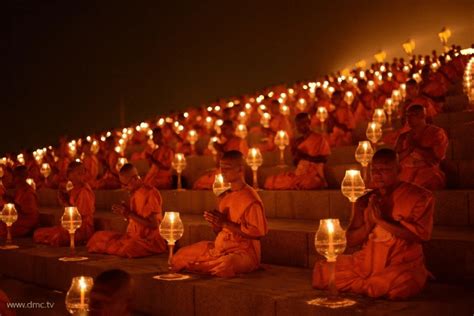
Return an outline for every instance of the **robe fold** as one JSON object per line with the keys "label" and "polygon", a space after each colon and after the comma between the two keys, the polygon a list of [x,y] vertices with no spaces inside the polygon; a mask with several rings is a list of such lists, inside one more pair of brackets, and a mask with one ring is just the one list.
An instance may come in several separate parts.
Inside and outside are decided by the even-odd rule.
{"label": "robe fold", "polygon": [[[312,162],[303,158],[298,162],[296,170],[293,172],[287,172],[277,175],[268,177],[265,182],[264,187],[265,189],[274,190],[311,190],[325,188],[327,185],[324,174],[324,163],[318,163]],[[296,146],[296,150],[313,157],[322,156],[330,156],[331,151],[328,143],[322,135],[316,133],[312,133]]]}
{"label": "robe fold", "polygon": [[[445,157],[449,141],[445,131],[442,129],[433,125],[427,125],[420,135],[411,136],[411,130],[401,133],[397,141],[396,150],[400,157],[400,164],[401,168],[400,179],[404,181],[416,184],[430,190],[439,190],[445,188],[446,182],[445,174],[440,168],[440,163]],[[411,146],[409,140],[412,136],[421,148]]]}
{"label": "robe fold", "polygon": [[[14,203],[18,214],[18,218],[11,228],[11,233],[12,237],[19,237],[29,235],[39,223],[38,199],[35,190],[31,186],[25,183],[16,190],[14,197]],[[0,222],[0,237],[5,238],[7,234],[6,224],[4,222]]]}
{"label": "robe fold", "polygon": [[[421,243],[407,241],[397,237],[380,226],[375,225],[362,249],[351,255],[341,255],[337,257],[335,272],[335,283],[338,290],[367,295],[371,297],[387,297],[391,299],[402,299],[418,294],[423,288],[429,274],[424,264],[424,257]],[[434,200],[431,192],[413,184],[402,182],[391,194],[392,207],[391,214],[392,219],[416,235],[423,241],[429,240],[432,233]],[[329,280],[328,263],[324,260],[319,260],[315,265],[313,272],[313,287],[320,289],[327,289]],[[368,213],[367,203],[369,199],[359,199],[357,210]]]}
{"label": "robe fold", "polygon": [[[77,207],[78,210],[81,215],[82,222],[81,227],[75,231],[75,244],[86,244],[87,242],[94,232],[94,223],[95,201],[95,195],[91,188],[87,183],[83,187],[74,187],[69,193],[69,205]],[[68,246],[70,242],[69,232],[61,226],[50,227],[38,228],[34,233],[33,238],[34,242],[57,247],[64,246]]]}
{"label": "robe fold", "polygon": [[262,201],[256,192],[247,184],[244,188],[238,191],[233,191],[225,195],[219,200],[219,212],[227,215],[227,219],[239,225],[242,232],[253,238],[246,238],[239,234],[233,232],[226,228],[221,229],[216,237],[215,241],[203,241],[181,248],[174,256],[172,262],[173,270],[178,271],[185,269],[192,272],[209,274],[221,277],[233,277],[239,274],[248,273],[259,268],[261,259],[261,255],[260,238],[266,235],[268,229]]}
{"label": "robe fold", "polygon": [[130,207],[131,211],[142,217],[147,218],[154,214],[157,222],[157,227],[154,229],[147,227],[137,222],[130,218],[126,233],[124,234],[112,231],[98,231],[92,236],[87,245],[88,251],[95,253],[102,253],[131,258],[148,256],[164,252],[168,249],[166,243],[161,236],[159,232],[159,225],[162,219],[162,199],[158,189],[145,184],[132,193],[130,200]]}

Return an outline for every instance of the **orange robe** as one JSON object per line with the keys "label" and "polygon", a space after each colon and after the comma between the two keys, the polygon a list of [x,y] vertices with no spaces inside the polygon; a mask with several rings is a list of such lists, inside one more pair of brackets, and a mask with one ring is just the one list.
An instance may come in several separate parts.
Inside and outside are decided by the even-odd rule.
{"label": "orange robe", "polygon": [[[439,190],[444,188],[446,183],[444,174],[440,169],[439,164],[445,157],[448,144],[448,138],[445,131],[441,128],[431,125],[427,125],[423,132],[419,135],[412,136],[411,130],[402,133],[399,137],[395,148],[400,157],[401,172],[400,177],[401,180],[413,183],[431,190]],[[417,143],[425,149],[432,150],[431,157],[427,157],[416,147],[412,148],[409,143],[409,137],[413,137]],[[408,155],[403,153],[408,151]]]}
{"label": "orange robe", "polygon": [[227,215],[227,219],[239,225],[242,232],[253,238],[246,238],[225,228],[219,231],[214,242],[210,241],[203,241],[182,248],[177,252],[173,258],[172,263],[173,270],[178,271],[184,269],[194,272],[210,274],[221,277],[232,277],[238,274],[247,273],[255,270],[259,268],[261,259],[261,249],[259,239],[267,234],[267,224],[263,204],[257,193],[250,186],[246,185],[243,189],[225,194],[219,201],[219,212],[223,213]]}
{"label": "orange robe", "polygon": [[106,169],[104,174],[102,178],[97,181],[97,189],[119,189],[121,186],[118,176],[118,171],[116,170],[116,166],[118,161],[119,155],[114,151],[110,151],[106,156],[105,161],[106,165]]}
{"label": "orange robe", "polygon": [[[217,172],[217,168],[207,172],[201,176],[195,181],[193,185],[193,189],[198,190],[207,190],[211,189],[214,182],[215,176]],[[223,147],[223,152],[227,152],[232,150],[236,150],[241,152],[245,157],[248,153],[248,146],[246,141],[236,136],[235,136],[227,140]]]}
{"label": "orange robe", "polygon": [[421,106],[425,107],[426,112],[426,116],[429,122],[431,122],[433,117],[437,114],[438,114],[438,110],[435,102],[431,99],[427,97],[423,96],[419,96],[412,99],[407,99],[401,104],[400,105],[400,109],[402,117],[404,117],[406,111],[411,105],[416,104],[423,105]]}
{"label": "orange robe", "polygon": [[[69,193],[69,204],[76,207],[81,215],[82,221],[82,226],[75,231],[75,243],[79,244],[83,244],[87,242],[94,232],[94,223],[95,201],[95,195],[91,188],[87,183],[82,187],[74,187]],[[34,242],[58,247],[59,246],[67,246],[70,242],[69,232],[61,226],[57,226],[51,227],[38,228],[34,233],[33,238]]]}
{"label": "orange robe", "polygon": [[6,293],[1,290],[0,291],[0,315],[3,316],[12,316],[16,315],[15,310],[13,309],[8,308],[7,305],[10,301]]}
{"label": "orange robe", "polygon": [[[12,237],[18,237],[25,236],[31,233],[33,230],[39,223],[38,199],[35,190],[31,186],[25,183],[17,189],[15,193],[14,199],[14,203],[18,214],[18,218],[16,222],[12,225],[11,230]],[[4,238],[6,235],[6,227],[5,223],[1,222],[0,225],[0,237]]]}
{"label": "orange robe", "polygon": [[88,242],[87,247],[89,252],[110,254],[129,258],[142,257],[165,252],[167,249],[166,243],[160,235],[158,227],[162,219],[162,199],[159,191],[155,188],[145,184],[135,191],[132,195],[130,201],[130,209],[142,217],[146,218],[155,213],[157,222],[157,228],[153,229],[146,227],[130,218],[126,234],[110,231],[99,231],[94,234]]}
{"label": "orange robe", "polygon": [[349,145],[353,144],[352,135],[352,131],[355,127],[355,122],[354,117],[351,111],[348,106],[343,107],[339,107],[333,112],[334,124],[335,124],[332,132],[329,137],[330,144],[335,147]]}
{"label": "orange robe", "polygon": [[[158,189],[171,189],[172,185],[172,174],[170,169],[172,161],[174,157],[174,153],[172,149],[166,145],[162,145],[152,152],[152,166],[145,177],[144,182]],[[162,166],[155,163],[153,161],[159,162]]]}
{"label": "orange robe", "polygon": [[[424,264],[424,257],[421,243],[407,241],[393,235],[378,225],[376,225],[371,232],[367,240],[360,250],[351,255],[341,255],[337,257],[335,272],[335,283],[338,290],[343,291],[348,291],[373,297],[380,297],[384,296],[393,299],[406,298],[417,294],[422,290],[429,274]],[[431,192],[413,184],[402,182],[390,196],[391,212],[392,219],[419,237],[423,241],[429,240],[432,233],[434,200]],[[313,287],[325,290],[328,286],[329,276],[328,265],[325,260],[319,260],[315,265],[313,272]],[[358,200],[356,211],[367,212],[368,196]]]}
{"label": "orange robe", "polygon": [[[295,172],[287,172],[277,175],[268,177],[265,182],[264,188],[271,190],[312,190],[327,187],[327,183],[324,174],[324,163],[317,163],[302,159],[298,163]],[[320,156],[329,156],[331,152],[329,144],[322,135],[315,133],[311,133],[307,138],[303,140],[296,146],[296,150],[313,157]]]}
{"label": "orange robe", "polygon": [[86,170],[86,182],[91,185],[95,184],[96,181],[99,173],[99,163],[98,158],[94,155],[85,155],[84,159],[83,160],[83,164]]}

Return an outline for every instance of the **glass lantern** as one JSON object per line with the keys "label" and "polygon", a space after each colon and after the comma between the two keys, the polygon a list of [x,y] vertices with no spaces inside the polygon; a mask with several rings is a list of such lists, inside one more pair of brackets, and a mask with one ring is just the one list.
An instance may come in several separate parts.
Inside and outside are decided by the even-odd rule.
{"label": "glass lantern", "polygon": [[279,130],[276,134],[274,140],[275,145],[279,147],[280,153],[280,165],[283,166],[285,165],[285,161],[284,154],[285,147],[289,145],[289,138],[288,133],[284,130]]}
{"label": "glass lantern", "polygon": [[76,256],[75,249],[75,231],[82,226],[82,219],[81,215],[76,207],[72,206],[67,206],[69,207],[65,207],[65,210],[61,218],[61,226],[69,232],[70,240],[70,254],[71,255],[59,258],[60,261],[66,261],[66,262],[70,261],[74,262],[75,261],[80,261],[87,260],[87,257],[80,256]]}
{"label": "glass lantern", "polygon": [[1,219],[5,224],[7,229],[7,236],[6,240],[5,245],[0,246],[0,249],[4,250],[8,250],[20,248],[18,246],[13,244],[12,241],[11,229],[12,225],[16,222],[18,218],[18,214],[14,204],[12,203],[6,203],[3,208],[2,212],[0,213]]}
{"label": "glass lantern", "polygon": [[214,182],[212,187],[213,191],[213,193],[217,196],[219,196],[230,189],[231,187],[230,183],[224,181],[223,175],[221,173],[217,173],[215,176]]}
{"label": "glass lantern", "polygon": [[190,143],[191,147],[191,151],[194,155],[195,151],[195,145],[198,140],[198,133],[195,131],[197,130],[189,130],[187,136],[187,141]]}
{"label": "glass lantern", "polygon": [[123,157],[119,157],[117,161],[116,168],[117,172],[119,173],[123,166],[128,163],[128,162],[127,158]]}
{"label": "glass lantern", "polygon": [[248,131],[246,125],[242,124],[239,124],[236,129],[235,132],[235,133],[239,138],[244,139],[247,137]]}
{"label": "glass lantern", "polygon": [[176,153],[172,162],[172,167],[176,170],[178,177],[177,190],[183,190],[182,186],[182,182],[181,175],[183,171],[186,167],[186,159],[183,153]]}
{"label": "glass lantern", "polygon": [[246,159],[247,164],[251,167],[253,175],[253,187],[258,190],[258,180],[257,173],[258,169],[263,163],[263,157],[259,149],[257,148],[250,148]]}
{"label": "glass lantern", "polygon": [[351,203],[355,203],[359,197],[365,194],[365,184],[362,178],[359,170],[346,170],[344,179],[341,184],[341,190],[342,194],[348,198]]}
{"label": "glass lantern", "polygon": [[372,118],[373,122],[377,122],[378,123],[382,126],[386,123],[387,119],[384,109],[380,108],[378,108],[374,110],[373,116]]}
{"label": "glass lantern", "polygon": [[51,168],[49,164],[50,163],[42,163],[40,170],[41,175],[45,178],[45,182],[51,173]]}
{"label": "glass lantern", "polygon": [[321,131],[322,133],[326,133],[326,129],[325,122],[327,120],[328,116],[328,112],[326,108],[326,107],[321,106],[317,108],[316,115],[321,124]]}
{"label": "glass lantern", "polygon": [[356,161],[360,163],[362,165],[363,171],[363,177],[364,181],[367,181],[367,174],[368,166],[374,154],[374,151],[371,145],[370,141],[359,141],[357,149],[356,147],[355,156]]}
{"label": "glass lantern", "polygon": [[270,121],[271,119],[271,115],[269,113],[265,112],[261,114],[260,124],[265,128],[269,128]]}
{"label": "glass lantern", "polygon": [[88,276],[79,276],[73,278],[69,289],[66,295],[65,301],[66,307],[69,313],[75,315],[86,315],[89,310],[90,292],[92,288],[93,284],[93,278]]}
{"label": "glass lantern", "polygon": [[375,149],[377,144],[382,137],[383,134],[382,129],[380,124],[376,122],[369,122],[366,132],[366,135],[367,137],[371,142],[374,147],[374,151]]}

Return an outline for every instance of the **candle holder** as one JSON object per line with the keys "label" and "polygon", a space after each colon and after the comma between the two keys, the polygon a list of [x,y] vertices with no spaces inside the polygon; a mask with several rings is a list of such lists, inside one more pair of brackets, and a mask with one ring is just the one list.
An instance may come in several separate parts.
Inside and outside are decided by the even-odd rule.
{"label": "candle holder", "polygon": [[269,124],[271,119],[271,115],[269,113],[265,112],[266,113],[262,113],[260,121],[260,124],[265,128],[269,128]]}
{"label": "candle holder", "polygon": [[364,180],[362,178],[359,170],[346,170],[344,179],[341,184],[341,190],[342,194],[348,198],[351,203],[352,214],[354,214],[355,204],[358,198],[364,195],[366,191]]}
{"label": "candle holder", "polygon": [[344,96],[344,101],[350,106],[352,103],[354,99],[354,93],[353,95],[352,91],[346,91],[345,95]]}
{"label": "candle holder", "polygon": [[317,108],[316,116],[319,120],[321,124],[321,131],[324,135],[326,133],[326,129],[325,122],[327,120],[328,116],[328,112],[326,108],[321,106]]}
{"label": "candle holder", "polygon": [[168,263],[170,272],[168,273],[157,275],[153,277],[155,279],[172,281],[188,279],[191,276],[182,274],[176,273],[171,272],[172,266],[171,266],[173,255],[174,247],[176,242],[182,237],[184,230],[183,224],[180,218],[179,212],[165,212],[163,220],[160,224],[159,229],[160,234],[168,243],[169,248],[169,252]]}
{"label": "candle holder", "polygon": [[248,131],[246,125],[242,124],[239,124],[236,129],[235,132],[236,135],[242,139],[245,139],[247,137]]}
{"label": "candle holder", "polygon": [[70,240],[70,254],[71,255],[59,258],[60,261],[68,262],[72,262],[83,261],[88,259],[88,257],[80,256],[76,256],[75,241],[75,231],[82,226],[82,219],[80,213],[76,207],[69,206],[65,208],[63,216],[61,218],[61,226],[69,232]]}
{"label": "candle holder", "polygon": [[194,154],[195,154],[195,145],[198,140],[198,135],[196,131],[197,130],[189,130],[187,135],[187,139],[191,146],[191,153]]}
{"label": "candle holder", "polygon": [[23,154],[18,154],[17,156],[17,160],[20,165],[25,165],[25,161],[24,156]]}
{"label": "candle holder", "polygon": [[116,171],[119,173],[121,169],[124,165],[128,163],[128,162],[127,158],[123,157],[119,157],[117,161],[116,167]]}
{"label": "candle holder", "polygon": [[380,124],[380,126],[382,126],[386,123],[387,119],[384,109],[380,108],[376,108],[378,109],[375,109],[373,114],[372,121]]}
{"label": "candle holder", "polygon": [[284,153],[285,149],[285,147],[289,145],[289,138],[288,133],[284,130],[279,130],[275,136],[274,141],[275,145],[279,147],[280,153],[280,165],[278,166],[282,167],[286,166],[285,161]]}
{"label": "candle holder", "polygon": [[230,183],[224,181],[223,175],[221,173],[217,173],[215,176],[214,182],[212,187],[213,191],[213,193],[217,196],[219,196],[230,189],[231,187]]}
{"label": "candle holder", "polygon": [[355,304],[355,301],[339,296],[339,294],[335,282],[335,269],[337,256],[343,253],[346,247],[346,239],[345,232],[341,227],[338,219],[321,219],[319,227],[315,237],[315,247],[317,252],[326,258],[329,271],[328,295],[325,297],[320,297],[307,302],[308,304],[313,305],[323,306],[331,308],[337,308],[350,306]]}
{"label": "candle holder", "polygon": [[281,104],[279,110],[281,114],[285,116],[289,116],[290,114],[290,109],[287,105],[283,104]]}
{"label": "candle holder", "polygon": [[16,222],[18,218],[18,214],[16,210],[15,205],[12,203],[9,203],[5,204],[1,213],[0,212],[1,220],[6,224],[7,232],[7,236],[5,244],[1,246],[0,247],[1,250],[10,250],[19,248],[19,246],[14,244],[13,244],[12,240],[11,229],[12,225]]}
{"label": "candle holder", "polygon": [[51,168],[49,164],[50,163],[42,163],[40,170],[41,175],[45,178],[44,179],[45,185],[47,182],[47,180],[49,176],[51,173]]}
{"label": "candle holder", "polygon": [[211,137],[211,138],[208,145],[208,150],[212,153],[214,161],[217,161],[217,151],[214,146],[214,143],[219,143],[219,138],[214,136],[215,137]]}
{"label": "candle holder", "polygon": [[356,161],[360,163],[362,166],[363,180],[366,181],[368,180],[368,166],[374,154],[374,151],[369,141],[359,141],[357,149],[356,147],[355,156]]}
{"label": "candle holder", "polygon": [[297,109],[301,112],[304,112],[306,110],[307,104],[306,100],[304,98],[300,98],[300,100],[299,98],[296,104]]}
{"label": "candle holder", "polygon": [[87,315],[89,308],[90,297],[89,297],[93,284],[93,278],[88,276],[79,276],[77,277],[73,277],[70,287],[66,295],[65,302],[66,307],[69,313],[75,315]]}
{"label": "candle holder", "polygon": [[381,138],[383,133],[382,129],[380,124],[376,122],[370,122],[367,127],[366,134],[367,137],[371,142],[375,151],[377,144]]}
{"label": "candle holder", "polygon": [[35,179],[29,178],[27,178],[26,181],[27,184],[32,187],[35,192],[36,190],[36,184],[34,180]]}
{"label": "candle holder", "polygon": [[385,101],[384,106],[384,110],[387,115],[387,121],[386,130],[391,130],[393,129],[392,124],[392,115],[394,108],[395,104],[391,98],[387,98]]}
{"label": "candle holder", "polygon": [[[238,115],[238,119],[241,125],[242,124],[246,124],[248,117],[248,115],[246,111],[240,111]],[[249,108],[251,111],[251,106],[252,105],[248,104],[250,106]],[[247,107],[246,110],[248,111]]]}
{"label": "candle holder", "polygon": [[258,190],[258,178],[257,173],[258,169],[263,163],[263,158],[261,153],[259,149],[257,148],[250,148],[246,160],[247,164],[251,167],[253,175],[253,185],[254,189]]}
{"label": "candle holder", "polygon": [[172,167],[176,170],[178,178],[177,181],[177,190],[180,191],[184,190],[182,187],[182,181],[181,176],[182,172],[186,167],[186,159],[183,153],[176,153],[172,162]]}

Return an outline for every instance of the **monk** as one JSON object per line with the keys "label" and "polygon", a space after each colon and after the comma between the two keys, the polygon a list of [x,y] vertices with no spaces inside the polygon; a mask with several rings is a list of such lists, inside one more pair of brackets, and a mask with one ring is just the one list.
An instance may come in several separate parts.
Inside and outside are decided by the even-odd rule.
{"label": "monk", "polygon": [[[348,228],[346,232],[347,246],[352,247],[361,245],[362,249],[350,255],[339,255],[335,264],[335,287],[339,290],[376,297],[386,297],[390,299],[402,299],[418,294],[423,288],[429,273],[425,267],[422,246],[422,242],[429,240],[432,233],[434,200],[431,192],[416,185],[401,181],[398,175],[400,170],[397,154],[391,149],[380,149],[373,157],[371,168],[373,190],[358,200]],[[320,289],[328,289],[329,265],[335,263],[327,263],[324,259],[315,263],[313,274],[313,287]]]}
{"label": "monk", "polygon": [[[239,151],[245,156],[247,155],[248,151],[248,146],[246,140],[240,138],[235,135],[235,127],[233,121],[227,120],[222,123],[221,129],[221,143],[214,143],[214,147],[217,152],[218,158],[226,152],[234,150]],[[202,190],[211,189],[214,182],[215,176],[217,172],[217,168],[207,172],[195,181],[193,185],[193,189],[198,190]]]}
{"label": "monk", "polygon": [[320,134],[311,131],[311,122],[308,114],[303,112],[297,115],[295,121],[297,129],[301,136],[292,144],[292,151],[297,167],[294,172],[287,172],[274,176],[268,177],[265,182],[264,188],[272,190],[308,190],[321,189],[327,187],[327,183],[324,174],[324,164],[331,152],[329,145],[325,138]]}
{"label": "monk", "polygon": [[[38,199],[35,191],[26,181],[28,174],[27,166],[17,166],[13,171],[13,179],[14,197],[5,196],[6,203],[14,203],[18,216],[17,221],[11,226],[11,233],[12,237],[17,237],[26,236],[30,234],[38,224],[39,222]],[[5,238],[7,234],[6,226],[4,222],[0,222],[0,238]]]}
{"label": "monk", "polygon": [[173,258],[172,263],[173,271],[179,271],[185,269],[192,272],[209,274],[221,277],[232,277],[236,275],[253,271],[259,268],[261,258],[260,239],[267,234],[267,224],[263,204],[255,190],[245,183],[244,176],[244,159],[242,153],[238,151],[229,151],[224,154],[220,162],[220,167],[225,181],[231,184],[230,193],[222,194],[218,199],[218,210],[204,212],[204,217],[212,226],[217,235],[215,241],[202,241],[180,249]]}
{"label": "monk", "polygon": [[92,316],[101,316],[114,315],[127,316],[132,315],[132,300],[134,295],[133,282],[131,275],[122,270],[116,269],[101,272],[94,280],[94,284],[90,292],[89,315]]}
{"label": "monk", "polygon": [[406,113],[406,118],[409,130],[400,134],[395,147],[400,159],[401,170],[400,179],[404,181],[416,184],[430,190],[439,190],[445,188],[446,182],[444,173],[440,170],[440,163],[445,157],[448,145],[448,138],[446,133],[443,129],[426,122],[426,109],[421,105],[416,104],[409,107]]}
{"label": "monk", "polygon": [[151,165],[151,168],[148,172],[144,180],[145,183],[150,185],[158,189],[171,189],[172,185],[172,181],[171,164],[174,157],[174,153],[172,149],[163,142],[163,137],[162,133],[161,128],[158,127],[153,130],[153,139],[154,143],[159,147],[153,151],[151,155],[147,155]]}
{"label": "monk", "polygon": [[335,105],[336,109],[331,115],[332,122],[334,126],[332,132],[329,137],[330,144],[335,147],[340,146],[351,145],[353,142],[352,136],[352,132],[355,127],[355,122],[353,114],[349,105],[343,100],[343,96],[341,91],[335,91],[333,94],[331,99],[333,104]]}
{"label": "monk", "polygon": [[429,122],[432,122],[432,118],[441,110],[437,108],[436,103],[431,99],[421,94],[420,88],[418,84],[414,79],[409,79],[406,84],[406,97],[404,102],[400,104],[399,109],[401,112],[402,119],[404,118],[405,112],[410,105],[415,104],[419,104],[426,108],[426,116]]}
{"label": "monk", "polygon": [[161,237],[159,231],[159,225],[162,219],[162,199],[158,190],[144,183],[139,176],[136,168],[131,164],[125,164],[121,169],[119,174],[120,182],[131,195],[129,207],[124,203],[112,205],[112,210],[126,219],[129,223],[125,234],[111,231],[97,231],[88,242],[87,247],[89,252],[110,254],[125,257],[132,258],[148,256],[164,252],[167,250],[166,242]]}
{"label": "monk", "polygon": [[91,143],[87,141],[84,141],[82,147],[83,152],[83,156],[82,160],[86,173],[85,181],[90,185],[93,187],[95,186],[96,182],[99,172],[99,161],[97,157],[91,150]]}
{"label": "monk", "polygon": [[[74,161],[69,164],[67,174],[68,181],[72,182],[73,188],[68,192],[63,189],[58,190],[58,196],[60,203],[63,207],[72,206],[76,207],[81,216],[82,222],[81,227],[75,231],[75,244],[85,244],[94,232],[94,222],[93,218],[95,210],[95,195],[87,181],[87,174],[84,165],[78,161]],[[60,226],[39,228],[34,233],[33,238],[34,242],[57,247],[65,246],[69,245],[70,241],[69,233],[66,229]]]}
{"label": "monk", "polygon": [[115,140],[112,136],[108,136],[105,142],[105,152],[103,158],[104,175],[97,181],[97,189],[116,189],[120,188],[120,184],[116,168],[118,160],[120,156],[115,150]]}

